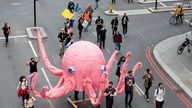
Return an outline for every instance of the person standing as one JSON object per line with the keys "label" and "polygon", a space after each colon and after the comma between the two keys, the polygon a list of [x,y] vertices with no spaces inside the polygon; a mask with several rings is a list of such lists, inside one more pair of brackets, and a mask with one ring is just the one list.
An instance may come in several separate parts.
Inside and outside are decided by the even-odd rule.
{"label": "person standing", "polygon": [[79,39],[81,39],[83,29],[83,25],[82,25],[84,20],[82,15],[81,17],[80,15],[80,18],[78,20],[78,25],[79,35]]}
{"label": "person standing", "polygon": [[117,2],[114,0],[112,0],[112,4],[115,3]]}
{"label": "person standing", "polygon": [[145,91],[145,98],[147,101],[148,103],[149,101],[149,90],[153,83],[153,77],[151,73],[150,69],[146,69],[144,76],[142,78],[144,83]]}
{"label": "person standing", "polygon": [[83,15],[84,20],[88,22],[84,29],[87,33],[89,27],[90,15],[89,11],[86,10]]}
{"label": "person standing", "polygon": [[163,83],[159,83],[157,88],[155,89],[154,98],[154,103],[156,103],[156,108],[162,108],[164,104],[165,88],[163,87]]}
{"label": "person standing", "polygon": [[91,26],[92,18],[94,12],[91,4],[90,3],[87,9],[87,10],[89,13],[89,18],[90,18],[89,22],[89,26]]}
{"label": "person standing", "polygon": [[115,49],[119,51],[120,51],[121,48],[122,38],[121,34],[117,31],[116,31],[113,37],[113,41],[115,44]]}
{"label": "person standing", "polygon": [[60,51],[59,56],[62,56],[64,53],[64,47],[63,49],[64,43],[65,38],[66,40],[67,34],[68,33],[66,33],[64,28],[62,28],[61,31],[58,36],[59,42]]}
{"label": "person standing", "polygon": [[67,32],[67,31],[70,27],[70,23],[71,23],[69,19],[70,18],[67,18],[64,23],[65,32]]}
{"label": "person standing", "polygon": [[103,45],[103,50],[105,48],[105,44],[106,34],[106,30],[104,26],[103,26],[101,30],[99,31],[100,33],[99,32],[100,36],[100,50]]}
{"label": "person standing", "polygon": [[[128,107],[129,105],[129,108],[132,108],[132,105],[131,105],[133,98],[133,94],[135,87],[135,80],[133,76],[132,75],[132,71],[128,71],[128,76],[125,77],[125,106]],[[128,103],[128,95],[130,98]]]}
{"label": "person standing", "polygon": [[5,44],[7,48],[9,34],[11,33],[11,29],[9,24],[6,22],[5,22],[2,28],[2,31],[5,37],[5,42],[7,44]]}
{"label": "person standing", "polygon": [[98,7],[98,4],[99,0],[95,0],[95,9],[99,8]]}
{"label": "person standing", "polygon": [[30,74],[35,73],[33,72],[37,72],[37,63],[39,62],[40,58],[40,57],[39,55],[37,60],[36,61],[34,57],[31,57],[30,59],[31,61],[27,63],[26,62],[26,66],[30,66]]}
{"label": "person standing", "polygon": [[104,96],[106,97],[106,108],[112,108],[114,102],[114,98],[113,97],[117,95],[116,90],[113,86],[113,82],[111,81],[110,80],[109,85],[105,90]]}
{"label": "person standing", "polygon": [[119,80],[121,73],[121,68],[123,64],[125,61],[125,56],[121,56],[117,64],[116,76],[117,75],[118,76],[118,80]]}
{"label": "person standing", "polygon": [[22,100],[24,106],[24,103],[25,95],[29,93],[28,86],[28,84],[25,76],[21,76],[19,79],[19,83],[17,87],[18,93],[18,97],[22,97]]}
{"label": "person standing", "polygon": [[24,108],[34,108],[34,103],[36,100],[34,97],[29,94],[26,94],[25,97],[24,104]]}
{"label": "person standing", "polygon": [[73,1],[74,0],[70,0],[70,2],[68,4],[68,9],[71,10],[69,11],[73,13],[74,11],[75,5]]}
{"label": "person standing", "polygon": [[99,15],[95,22],[96,26],[97,38],[97,42],[99,42],[100,38],[100,36],[99,31],[100,31],[102,27],[104,22],[103,19],[99,18],[101,17]]}
{"label": "person standing", "polygon": [[127,15],[126,14],[125,12],[121,20],[122,21],[123,33],[124,37],[127,33],[127,30],[129,19]]}
{"label": "person standing", "polygon": [[116,16],[114,19],[113,18],[111,22],[112,28],[112,33],[114,36],[115,31],[116,32],[118,28],[118,18]]}

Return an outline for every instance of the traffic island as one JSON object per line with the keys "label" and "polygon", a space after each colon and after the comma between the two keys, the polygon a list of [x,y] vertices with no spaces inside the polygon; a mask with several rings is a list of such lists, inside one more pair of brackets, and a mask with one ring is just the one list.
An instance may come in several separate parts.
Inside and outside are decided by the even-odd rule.
{"label": "traffic island", "polygon": [[106,12],[105,10],[105,14],[111,16],[118,16],[118,12],[114,10],[110,11],[111,10],[107,10]]}
{"label": "traffic island", "polygon": [[192,66],[191,68],[192,60],[192,54],[187,52],[187,46],[184,50],[182,54],[177,54],[177,50],[180,45],[185,41],[186,35],[191,41],[192,39],[191,31],[180,35],[174,36],[162,41],[155,46],[153,50],[153,53],[156,60],[161,66],[167,74],[171,77],[190,98],[192,98]]}
{"label": "traffic island", "polygon": [[47,38],[47,35],[45,31],[42,27],[29,27],[27,28],[26,29],[27,33],[30,39],[36,39],[37,37],[37,35],[36,30],[39,29],[41,34],[42,38]]}
{"label": "traffic island", "polygon": [[[168,6],[166,7],[157,7],[157,9],[154,8],[156,7],[152,7],[148,8],[149,11],[153,13],[166,12],[171,12],[175,10],[176,6]],[[186,6],[182,8],[185,10],[192,10],[191,6],[190,8]]]}

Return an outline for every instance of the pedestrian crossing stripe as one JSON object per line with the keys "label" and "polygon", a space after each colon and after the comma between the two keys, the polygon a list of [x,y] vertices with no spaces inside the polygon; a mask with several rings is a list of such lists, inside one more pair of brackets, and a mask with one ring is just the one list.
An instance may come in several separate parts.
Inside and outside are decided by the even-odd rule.
{"label": "pedestrian crossing stripe", "polygon": [[117,11],[117,12],[120,16],[124,16],[123,15],[125,12],[128,16],[131,15],[138,15],[147,14],[151,14],[151,12],[147,9],[140,9],[136,10],[132,10],[122,11]]}

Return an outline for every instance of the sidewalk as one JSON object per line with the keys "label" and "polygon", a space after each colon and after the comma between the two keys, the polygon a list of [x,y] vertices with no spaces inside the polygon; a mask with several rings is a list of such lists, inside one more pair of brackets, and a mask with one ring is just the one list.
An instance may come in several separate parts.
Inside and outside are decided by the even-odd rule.
{"label": "sidewalk", "polygon": [[186,34],[187,34],[189,39],[192,39],[191,32],[187,32],[187,33],[172,37],[165,40],[156,45],[153,51],[154,57],[155,57],[157,61],[165,71],[188,95],[192,98],[192,54],[188,53],[186,49],[185,49],[181,55],[179,55],[177,54],[177,50],[178,46],[182,44],[183,41],[185,41]]}

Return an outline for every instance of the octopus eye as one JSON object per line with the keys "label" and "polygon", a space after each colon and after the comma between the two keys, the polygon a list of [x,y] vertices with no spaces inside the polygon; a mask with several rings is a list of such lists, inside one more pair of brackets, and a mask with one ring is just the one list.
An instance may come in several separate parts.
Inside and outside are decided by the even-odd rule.
{"label": "octopus eye", "polygon": [[101,67],[101,72],[102,72],[106,71],[106,67],[107,66],[103,65]]}
{"label": "octopus eye", "polygon": [[74,73],[75,72],[75,68],[72,66],[68,68],[68,72],[70,73]]}

